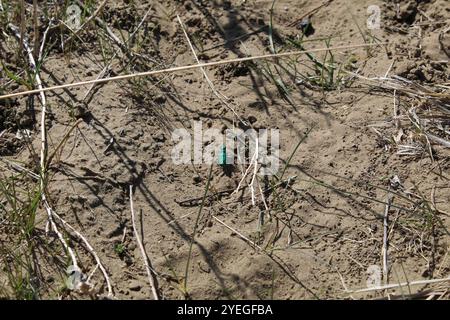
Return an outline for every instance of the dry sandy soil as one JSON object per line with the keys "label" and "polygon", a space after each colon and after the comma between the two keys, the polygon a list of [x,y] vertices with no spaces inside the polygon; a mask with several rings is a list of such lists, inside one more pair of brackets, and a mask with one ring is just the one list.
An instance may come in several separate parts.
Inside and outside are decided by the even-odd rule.
{"label": "dry sandy soil", "polygon": [[[165,299],[245,299],[448,298],[450,267],[449,251],[450,175],[449,25],[450,7],[446,0],[413,1],[333,0],[318,8],[320,1],[275,0],[271,22],[271,0],[199,1],[107,1],[96,18],[88,20],[102,1],[85,1],[81,30],[74,35],[61,22],[64,4],[38,5],[38,44],[47,35],[39,72],[44,87],[197,63],[178,20],[178,14],[201,63],[268,53],[300,50],[289,39],[306,49],[388,42],[380,46],[322,52],[292,57],[210,67],[204,70],[222,99],[216,96],[199,69],[46,92],[48,109],[46,123],[48,144],[45,191],[50,207],[90,242],[109,276],[116,299],[153,299],[131,219],[129,186],[133,187],[137,230],[150,260],[159,296]],[[107,284],[89,249],[76,233],[54,216],[57,227],[76,256],[82,273],[90,275],[88,293],[68,289],[66,268],[73,263],[50,224],[42,199],[32,202],[39,190],[42,103],[36,95],[0,100],[0,182],[0,233],[0,295],[7,298],[98,299],[107,298]],[[251,172],[234,195],[247,166],[236,165],[227,169],[215,164],[209,180],[209,165],[175,165],[171,159],[173,130],[179,128],[193,129],[193,121],[202,121],[204,128],[276,128],[280,130],[281,175],[258,180],[254,204],[250,188]],[[34,88],[27,55],[8,23],[19,25],[20,1],[4,1],[0,33],[0,95]],[[420,285],[406,284],[393,289],[354,293],[349,292],[364,288],[379,267],[382,285],[424,280]],[[32,1],[25,1],[26,30],[31,47],[35,43]],[[366,23],[370,4],[380,6],[380,28],[369,30]],[[26,232],[18,226],[17,219],[32,212]],[[387,274],[383,274],[383,236],[387,236]],[[122,44],[114,42],[105,30],[106,24]],[[301,18],[309,17],[310,29],[300,27]],[[15,202],[5,194],[16,187]],[[383,225],[387,207],[387,232]],[[48,30],[49,17],[56,17]],[[448,280],[429,284],[430,279]]]}

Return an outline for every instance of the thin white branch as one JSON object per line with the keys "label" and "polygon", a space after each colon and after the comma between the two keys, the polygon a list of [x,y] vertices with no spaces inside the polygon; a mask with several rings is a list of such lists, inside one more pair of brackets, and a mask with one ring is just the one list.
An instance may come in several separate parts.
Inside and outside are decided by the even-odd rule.
{"label": "thin white branch", "polygon": [[446,277],[448,278],[437,279],[412,281],[400,283],[386,285],[367,288],[355,290],[350,290],[346,292],[349,293],[361,293],[374,291],[381,290],[394,289],[402,287],[420,285],[424,285],[437,283],[448,282],[450,281],[450,277]]}
{"label": "thin white branch", "polygon": [[57,218],[64,226],[65,227],[71,230],[77,237],[83,241],[86,247],[89,252],[94,258],[99,267],[102,272],[106,282],[107,283],[108,295],[111,299],[114,296],[112,287],[110,279],[106,270],[96,252],[87,239],[78,231],[68,223],[62,218],[53,210],[50,208],[53,216]]}
{"label": "thin white branch", "polygon": [[392,200],[392,194],[388,193],[385,207],[383,223],[383,246],[382,250],[383,258],[383,274],[384,282],[388,284],[388,274],[389,270],[388,261],[388,237],[389,225],[388,227],[389,212]]}
{"label": "thin white branch", "polygon": [[254,170],[250,185],[251,191],[252,201],[252,205],[255,206],[256,205],[255,194],[254,182],[257,175],[258,167],[258,161],[259,145],[259,141],[258,137],[256,137],[255,146],[255,153],[253,163]]}
{"label": "thin white branch", "polygon": [[69,254],[71,258],[72,262],[72,264],[75,270],[79,270],[79,268],[76,257],[74,253],[72,248],[68,245],[62,234],[59,231],[55,223],[53,218],[53,214],[52,210],[49,205],[45,199],[45,197],[43,194],[43,199],[44,206],[48,216],[48,220],[53,230],[57,235],[60,241],[65,249]]}
{"label": "thin white branch", "polygon": [[[204,68],[222,65],[246,62],[260,60],[265,60],[290,56],[302,55],[306,53],[311,53],[327,51],[346,50],[367,47],[386,45],[388,43],[374,43],[370,44],[364,44],[341,46],[321,48],[278,53],[276,54],[267,54],[255,56],[250,56],[210,62],[205,63],[180,66],[157,70],[152,70],[130,74],[116,76],[107,78],[83,81],[52,86],[41,90],[37,89],[24,91],[2,95],[0,96],[0,100],[3,99],[29,95],[37,93],[41,91],[52,91],[69,88],[84,86],[94,83],[104,83],[114,81],[124,80],[139,77],[145,77],[178,72],[200,68]],[[343,72],[349,73],[349,72],[343,69]]]}
{"label": "thin white branch", "polygon": [[42,62],[44,49],[47,36],[48,32],[52,26],[54,19],[52,18],[49,23],[45,31],[44,32],[40,48],[38,58],[38,60],[41,64]]}
{"label": "thin white branch", "polygon": [[212,215],[213,218],[221,224],[230,230],[235,233],[239,236],[245,241],[249,243],[253,247],[262,251],[264,251],[261,247],[237,230],[228,225],[216,217],[217,216]]}
{"label": "thin white branch", "polygon": [[[203,74],[208,85],[214,94],[227,108],[231,110],[234,114],[243,124],[247,125],[245,121],[238,115],[234,109],[234,108],[226,101],[230,99],[218,91],[216,89],[214,85],[207,75],[205,69],[201,66],[200,69]],[[194,56],[196,61],[199,65],[201,64],[197,56],[194,48],[186,31],[179,15],[177,15],[178,22],[180,23],[183,32],[190,48]]]}
{"label": "thin white branch", "polygon": [[257,159],[257,152],[256,152],[258,148],[256,146],[255,151],[255,152],[253,155],[249,165],[246,170],[241,179],[238,185],[238,186],[232,194],[232,195],[236,193],[241,189],[241,185],[244,181],[253,165],[255,164],[255,159]]}
{"label": "thin white branch", "polygon": [[139,236],[136,226],[134,209],[133,198],[133,194],[132,187],[131,185],[129,189],[130,201],[130,205],[132,221],[133,229],[138,245],[139,246],[146,270],[148,276],[148,280],[150,285],[151,291],[155,300],[159,300],[159,297],[157,292],[155,283],[156,283],[152,269],[150,265],[149,259],[142,242]]}

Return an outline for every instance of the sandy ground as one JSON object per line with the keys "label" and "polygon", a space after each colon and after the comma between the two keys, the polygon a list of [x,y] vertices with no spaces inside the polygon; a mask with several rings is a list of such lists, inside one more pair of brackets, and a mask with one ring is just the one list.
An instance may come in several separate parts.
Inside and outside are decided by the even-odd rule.
{"label": "sandy ground", "polygon": [[[448,148],[433,143],[433,159],[426,151],[414,156],[400,155],[396,144],[386,142],[400,135],[400,145],[412,141],[417,133],[408,121],[406,111],[418,101],[355,79],[351,86],[324,90],[300,81],[292,88],[290,98],[283,99],[276,87],[248,64],[209,67],[206,71],[217,91],[226,96],[238,115],[256,128],[278,128],[280,132],[280,155],[283,165],[287,163],[298,141],[311,130],[288,164],[284,179],[293,178],[265,193],[267,209],[258,191],[254,206],[249,186],[234,194],[226,193],[208,198],[202,210],[188,274],[188,292],[191,299],[319,299],[350,298],[344,290],[366,288],[371,266],[382,268],[383,220],[389,190],[395,193],[389,212],[389,283],[444,278],[449,276],[448,233],[450,205],[449,176],[450,161]],[[240,125],[238,119],[211,91],[199,69],[132,81],[112,82],[97,86],[83,103],[86,87],[46,93],[51,110],[48,120],[49,149],[53,151],[77,119],[82,119],[49,167],[49,192],[52,207],[87,238],[98,253],[110,276],[116,297],[120,299],[151,299],[147,276],[132,228],[128,188],[134,186],[134,206],[146,251],[157,274],[158,290],[164,299],[184,299],[182,290],[191,237],[208,177],[209,165],[174,165],[171,158],[173,129],[182,128],[192,131],[194,121],[202,121],[204,127],[223,129]],[[332,52],[336,60],[367,77],[398,75],[424,85],[444,84],[449,81],[448,64],[449,34],[438,35],[448,29],[449,5],[445,0],[400,1],[399,7],[389,1],[357,1],[335,0],[313,13],[310,18],[314,31],[303,45],[308,49],[325,47],[325,42],[316,39],[331,37],[330,46],[359,44],[369,40],[369,34],[388,46]],[[134,50],[147,54],[154,62],[134,59],[126,65],[126,57],[113,59],[110,75],[196,63],[175,15],[180,16],[202,62],[270,53],[269,28],[271,1],[143,1],[127,6],[123,0],[105,5],[102,17],[116,34],[130,34],[151,6],[150,14],[139,34],[142,44]],[[79,35],[78,44],[62,51],[56,48],[49,53],[42,67],[41,76],[46,86],[96,78],[104,66],[95,33],[88,30]],[[19,127],[29,128],[33,147],[39,150],[39,126],[26,111],[26,98],[17,98],[8,106],[0,106],[1,130],[12,128],[1,139],[0,153],[4,158],[21,160],[33,171],[36,158],[14,135]],[[302,33],[293,23],[321,2],[278,0],[273,8],[274,46],[281,49],[280,39],[294,38]],[[236,188],[246,168],[237,165],[228,172],[214,164],[209,194]],[[51,266],[46,266],[47,282],[42,283],[44,298],[90,298],[65,291],[54,293],[49,287],[62,287],[63,280]],[[88,275],[96,264],[79,241],[73,238],[82,269]],[[440,224],[430,226],[421,206],[422,196],[438,207]],[[380,29],[368,31],[366,24],[368,5],[378,5],[381,11]],[[96,297],[105,297],[104,281],[97,271],[93,277]],[[394,294],[429,290],[424,285],[389,291]],[[385,297],[384,291],[350,295],[354,298]],[[394,100],[403,117],[400,128],[395,126]],[[309,72],[307,57],[297,59],[300,72]],[[45,210],[39,209],[37,223],[44,230],[46,221]],[[6,89],[18,91],[25,87],[16,85]],[[262,210],[264,214],[264,226],[259,225]],[[19,116],[22,123],[7,120]]]}

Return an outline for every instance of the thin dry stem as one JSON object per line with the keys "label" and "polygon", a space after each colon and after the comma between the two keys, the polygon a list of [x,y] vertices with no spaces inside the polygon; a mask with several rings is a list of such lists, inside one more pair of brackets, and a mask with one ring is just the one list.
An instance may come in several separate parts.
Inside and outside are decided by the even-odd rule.
{"label": "thin dry stem", "polygon": [[[231,110],[234,114],[242,123],[246,124],[236,112],[232,106],[228,103],[229,98],[217,91],[214,85],[207,75],[206,71],[203,67],[199,67],[202,72],[208,85],[214,94],[227,108]],[[180,23],[182,29],[189,46],[194,56],[197,63],[200,64],[200,62],[198,58],[188,35],[186,31],[179,15],[177,15],[178,22]]]}
{"label": "thin dry stem", "polygon": [[110,279],[106,270],[96,252],[87,239],[78,231],[68,223],[62,218],[53,210],[49,207],[52,213],[52,216],[56,217],[64,226],[65,227],[69,229],[79,238],[83,241],[86,247],[89,252],[94,258],[100,269],[104,277],[107,284],[108,296],[108,297],[112,298],[114,296],[112,287]]}
{"label": "thin dry stem", "polygon": [[130,205],[132,220],[133,229],[136,239],[137,242],[141,252],[142,257],[148,277],[148,279],[152,294],[153,294],[154,300],[159,300],[159,296],[155,285],[156,281],[150,265],[149,259],[142,242],[139,236],[136,226],[134,209],[133,200],[133,188],[131,185],[129,189],[130,201]]}
{"label": "thin dry stem", "polygon": [[143,77],[152,76],[169,73],[174,73],[199,68],[203,68],[221,65],[250,61],[277,58],[303,54],[308,53],[313,53],[327,51],[331,51],[353,49],[386,45],[389,43],[374,43],[370,44],[364,44],[340,46],[314,49],[288,52],[273,54],[269,54],[224,60],[212,62],[190,65],[175,67],[159,70],[148,71],[100,79],[89,80],[66,84],[48,87],[41,89],[29,90],[0,96],[0,100],[14,97],[31,95],[37,93],[69,88],[84,86],[96,83],[104,83],[114,81],[126,80],[137,77]]}
{"label": "thin dry stem", "polygon": [[448,282],[450,281],[450,277],[439,279],[423,280],[411,281],[400,283],[378,286],[367,288],[356,290],[350,290],[346,292],[348,293],[360,293],[376,291],[381,290],[394,289],[408,286],[425,285],[437,283]]}
{"label": "thin dry stem", "polygon": [[388,261],[388,233],[389,227],[388,223],[389,217],[389,212],[392,200],[392,195],[388,192],[385,208],[383,222],[383,247],[382,251],[383,257],[383,275],[384,281],[387,285],[388,281],[388,274],[389,270]]}

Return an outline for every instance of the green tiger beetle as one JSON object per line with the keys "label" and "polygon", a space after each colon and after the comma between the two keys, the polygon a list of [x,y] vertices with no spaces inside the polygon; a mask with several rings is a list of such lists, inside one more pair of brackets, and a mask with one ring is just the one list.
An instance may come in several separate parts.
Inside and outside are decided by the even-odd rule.
{"label": "green tiger beetle", "polygon": [[224,174],[228,176],[231,176],[234,168],[232,163],[231,156],[228,155],[226,145],[222,145],[220,148],[218,155],[218,164],[222,169]]}
{"label": "green tiger beetle", "polygon": [[218,163],[221,167],[225,167],[227,164],[227,152],[226,145],[222,145],[220,148],[218,156]]}

